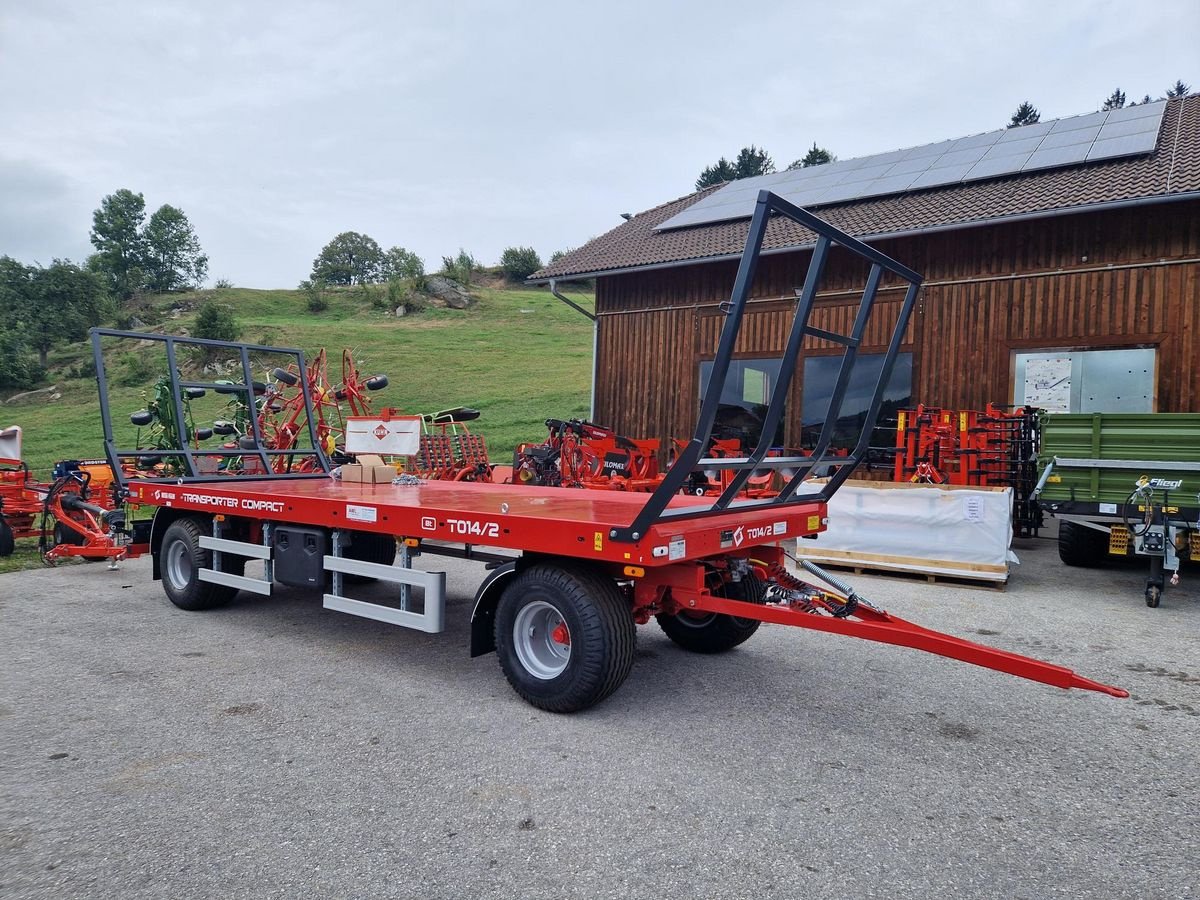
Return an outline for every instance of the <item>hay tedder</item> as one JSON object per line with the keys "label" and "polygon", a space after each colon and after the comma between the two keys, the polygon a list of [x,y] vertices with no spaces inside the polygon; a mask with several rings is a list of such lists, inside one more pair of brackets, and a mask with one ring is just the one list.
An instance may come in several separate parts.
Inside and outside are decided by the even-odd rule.
{"label": "hay tedder", "polygon": [[[694,434],[652,490],[565,490],[522,483],[415,479],[370,483],[331,478],[334,465],[314,430],[309,385],[300,381],[309,420],[301,449],[266,448],[258,432],[244,447],[199,449],[186,442],[159,452],[180,459],[185,470],[173,476],[129,477],[122,461],[138,454],[113,426],[104,365],[104,342],[134,339],[152,342],[167,356],[178,433],[184,434],[182,406],[186,390],[212,390],[212,382],[183,379],[173,358],[189,348],[228,353],[240,361],[241,378],[229,379],[243,398],[253,395],[251,356],[289,356],[297,372],[306,370],[302,351],[104,330],[93,330],[107,456],[130,504],[156,508],[150,542],[154,572],[172,603],[184,610],[216,609],[240,592],[266,596],[283,586],[316,591],[327,609],[433,633],[445,630],[446,574],[413,567],[418,556],[455,556],[485,564],[471,615],[471,655],[496,652],[505,678],[523,699],[543,709],[568,713],[597,703],[620,687],[634,663],[637,626],[655,619],[669,639],[688,652],[718,653],[745,643],[764,621],[914,648],[1064,688],[1082,688],[1121,697],[1125,691],[1079,676],[1068,669],[930,630],[895,616],[809,563],[790,571],[782,543],[825,530],[828,501],[864,456],[919,288],[920,275],[766,190],[759,195]],[[775,435],[805,336],[816,334],[843,347],[841,366],[831,391],[829,416],[810,454],[769,456],[768,439],[718,463],[733,474],[714,491],[683,493],[696,471],[713,466],[710,441],[769,220],[772,215],[789,218],[816,233],[816,243],[782,359],[781,378],[763,416],[762,435]],[[883,317],[891,339],[859,440],[847,456],[829,449],[864,334],[875,316]],[[862,267],[866,285],[851,332],[836,335],[809,325],[823,267],[833,254]],[[263,472],[219,474],[221,460],[249,454],[259,457]],[[769,491],[755,497],[744,492],[748,480],[764,471],[776,476]],[[302,452],[312,458],[312,472],[267,463]],[[355,597],[351,579],[372,579],[395,588]],[[875,304],[883,280],[904,293],[901,304]],[[588,427],[560,427],[562,454]]]}

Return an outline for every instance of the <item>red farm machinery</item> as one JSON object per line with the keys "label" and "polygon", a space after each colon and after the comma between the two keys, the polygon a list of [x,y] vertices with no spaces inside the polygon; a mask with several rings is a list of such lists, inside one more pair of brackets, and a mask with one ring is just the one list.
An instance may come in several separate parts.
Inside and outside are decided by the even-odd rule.
{"label": "red farm machinery", "polygon": [[[180,352],[228,352],[241,373],[225,386],[250,406],[256,391],[251,372],[273,357],[284,370],[306,372],[304,353],[295,350],[104,330],[93,330],[107,457],[129,504],[156,508],[149,543],[155,576],[174,605],[189,612],[219,607],[240,592],[269,596],[281,585],[318,592],[325,608],[427,632],[443,632],[446,607],[445,574],[413,567],[415,557],[443,555],[476,560],[486,566],[471,615],[471,655],[496,652],[506,679],[523,699],[543,709],[569,713],[598,703],[621,685],[633,665],[637,626],[655,619],[671,641],[690,652],[727,652],[749,638],[767,621],[924,650],[1063,688],[1083,688],[1121,697],[1126,693],[1063,668],[926,629],[884,611],[812,564],[788,570],[783,542],[824,531],[829,499],[863,458],[921,281],[915,272],[766,190],[759,194],[694,433],[662,474],[631,461],[651,448],[630,446],[586,423],[549,425],[559,453],[573,453],[582,438],[610,448],[595,456],[603,467],[611,454],[624,454],[623,479],[653,481],[648,490],[561,490],[514,477],[511,483],[409,477],[383,483],[348,482],[334,477],[336,467],[315,425],[310,385],[299,379],[306,414],[291,447],[269,446],[255,425],[234,447],[200,448],[187,439],[153,451],[158,466],[169,460],[174,472],[130,477],[126,462],[146,452],[126,445],[110,414],[104,363],[104,342],[134,339],[156,342],[165,354],[176,435],[189,434],[183,403],[189,392],[216,390],[214,383],[184,379],[176,362]],[[817,240],[783,355],[781,380],[763,416],[762,440],[741,454],[718,459],[726,475],[696,490],[696,473],[714,465],[713,429],[770,217],[784,216],[816,232]],[[814,334],[843,348],[826,424],[808,454],[769,455],[804,338]],[[848,455],[833,452],[830,445],[863,336],[874,315],[895,315],[874,301],[884,279],[905,292],[898,316],[886,324],[892,336],[860,437]],[[823,267],[834,253],[860,261],[867,280],[850,334],[832,334],[809,325]],[[387,598],[354,596],[354,583],[367,579],[395,586]],[[593,463],[572,459],[568,469],[580,483],[595,475]],[[775,476],[769,488],[750,494],[745,486],[766,471]],[[228,464],[233,459],[258,460],[253,469]]]}

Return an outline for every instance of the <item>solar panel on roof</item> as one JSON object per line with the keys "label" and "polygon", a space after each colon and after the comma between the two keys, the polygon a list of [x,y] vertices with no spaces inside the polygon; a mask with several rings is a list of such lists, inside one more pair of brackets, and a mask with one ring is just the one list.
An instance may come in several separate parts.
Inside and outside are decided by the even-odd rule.
{"label": "solar panel on roof", "polygon": [[799,206],[817,206],[1034,171],[1153,152],[1167,101],[1109,111],[1093,113],[1043,123],[994,131],[947,141],[731,182],[659,225],[658,231],[746,218],[752,214],[759,190],[768,188]]}

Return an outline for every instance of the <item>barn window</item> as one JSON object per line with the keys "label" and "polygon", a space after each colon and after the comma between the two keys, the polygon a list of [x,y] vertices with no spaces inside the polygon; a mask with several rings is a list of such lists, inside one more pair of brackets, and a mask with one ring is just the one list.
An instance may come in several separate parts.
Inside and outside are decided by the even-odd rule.
{"label": "barn window", "polygon": [[[781,360],[777,358],[739,359],[731,361],[729,370],[719,404],[713,435],[719,439],[739,439],[746,449],[756,446],[762,433],[763,420],[779,377]],[[700,366],[700,379],[701,397],[706,391],[713,365],[713,361],[701,361]],[[786,417],[786,407],[772,444],[782,446]]]}
{"label": "barn window", "polygon": [[1071,351],[1038,351],[1015,354],[1014,404],[1036,407],[1051,412],[1091,413],[1096,412],[1153,412],[1156,361],[1154,348]]}
{"label": "barn window", "polygon": [[[841,415],[835,424],[831,445],[840,448],[851,447],[859,435],[883,366],[884,354],[863,354],[856,358],[841,409]],[[828,415],[831,396],[842,361],[842,355],[828,356],[811,356],[804,359],[801,445],[807,449],[815,445]],[[894,418],[897,411],[911,406],[912,384],[912,353],[899,353],[896,358],[891,377],[885,391],[879,417],[880,423]]]}

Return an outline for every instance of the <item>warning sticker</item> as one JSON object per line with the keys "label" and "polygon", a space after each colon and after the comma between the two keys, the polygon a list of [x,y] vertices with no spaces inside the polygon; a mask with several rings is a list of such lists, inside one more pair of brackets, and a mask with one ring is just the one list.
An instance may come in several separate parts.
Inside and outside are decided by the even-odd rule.
{"label": "warning sticker", "polygon": [[673,560],[682,559],[686,554],[686,542],[683,537],[678,536],[671,539],[668,546],[668,559]]}
{"label": "warning sticker", "polygon": [[346,509],[346,517],[348,520],[373,523],[377,521],[377,508],[370,506],[366,506],[347,504]]}

